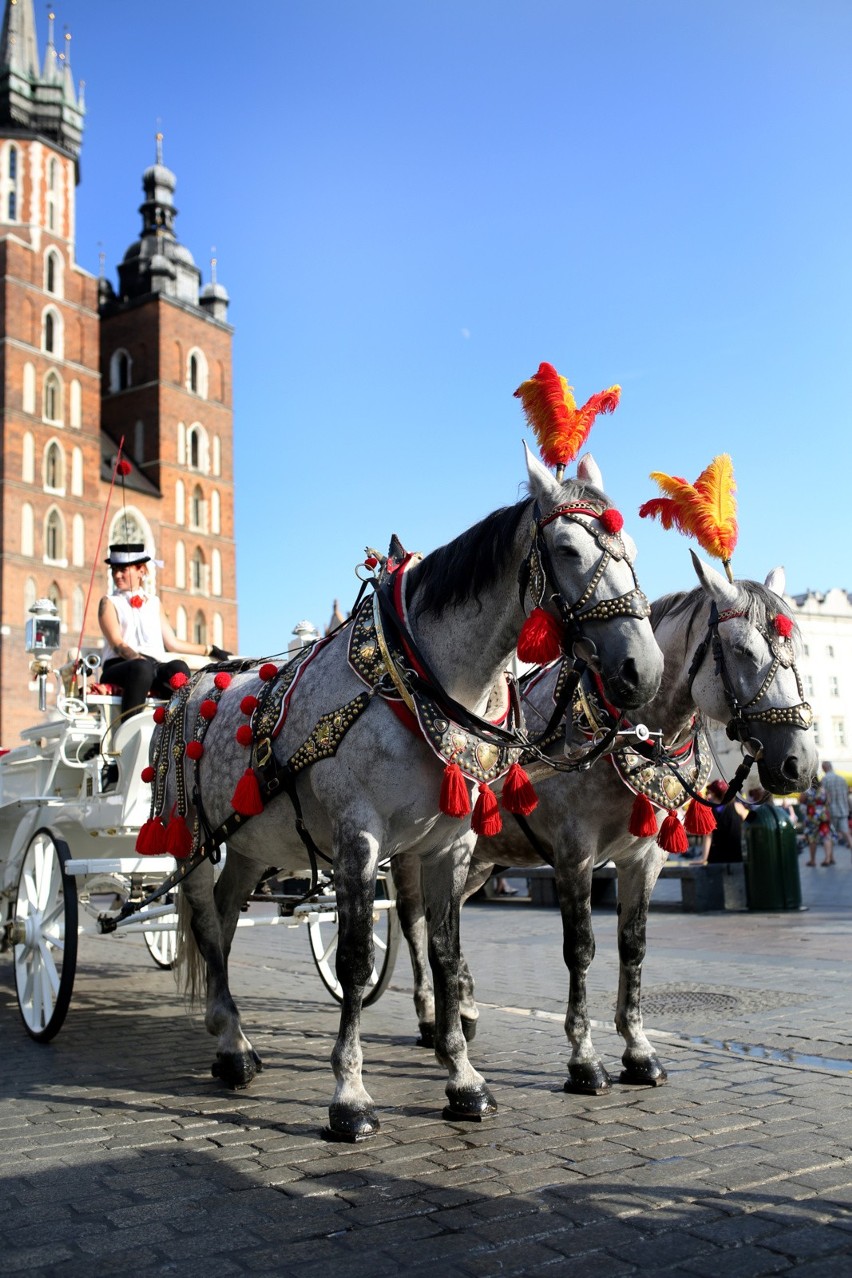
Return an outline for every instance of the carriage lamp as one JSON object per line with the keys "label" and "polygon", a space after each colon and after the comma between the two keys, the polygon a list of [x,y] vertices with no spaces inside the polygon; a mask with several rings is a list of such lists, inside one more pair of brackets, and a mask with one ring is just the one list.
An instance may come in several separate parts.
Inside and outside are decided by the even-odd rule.
{"label": "carriage lamp", "polygon": [[47,597],[35,601],[31,607],[25,630],[26,650],[33,658],[31,672],[38,682],[39,710],[43,712],[48,708],[46,695],[47,678],[51,671],[52,654],[60,647],[60,621],[55,604]]}

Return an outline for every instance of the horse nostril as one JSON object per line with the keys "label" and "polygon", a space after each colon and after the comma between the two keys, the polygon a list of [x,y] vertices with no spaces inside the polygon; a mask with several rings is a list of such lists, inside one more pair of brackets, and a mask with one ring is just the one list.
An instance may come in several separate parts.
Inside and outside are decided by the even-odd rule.
{"label": "horse nostril", "polygon": [[623,662],[620,672],[620,678],[625,685],[634,689],[638,688],[640,681],[639,672],[634,658],[628,658]]}
{"label": "horse nostril", "polygon": [[783,776],[792,781],[799,782],[800,773],[799,762],[795,755],[790,755],[785,759],[781,769]]}

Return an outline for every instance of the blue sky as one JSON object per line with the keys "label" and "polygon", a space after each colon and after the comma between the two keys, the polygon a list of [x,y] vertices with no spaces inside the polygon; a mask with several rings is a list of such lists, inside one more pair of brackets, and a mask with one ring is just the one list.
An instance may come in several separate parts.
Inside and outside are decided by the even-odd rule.
{"label": "blue sky", "polygon": [[[584,397],[616,381],[624,387],[620,410],[596,423],[589,445],[640,546],[639,577],[649,596],[692,585],[687,541],[637,519],[637,505],[656,492],[647,475],[656,468],[694,478],[716,452],[731,452],[737,474],[741,532],[734,570],[761,579],[776,562],[786,564],[789,590],[851,587],[848,505],[852,464],[847,382],[852,284],[850,177],[852,7],[844,0],[587,1],[555,0],[289,0],[265,4],[191,0],[140,7],[125,0],[59,0],[56,33],[71,29],[74,76],[86,79],[87,119],[78,202],[78,260],[95,272],[102,246],[109,276],[138,231],[141,172],[152,159],[158,120],[165,135],[165,160],[177,175],[178,232],[208,276],[214,244],[234,323],[236,518],[242,651],[260,654],[282,648],[301,617],[324,626],[336,596],[346,608],[357,592],[353,569],[367,543],[382,547],[394,530],[411,549],[430,550],[521,493],[524,426],[513,389],[545,359],[554,363]],[[36,6],[41,47],[47,30],[44,7]]]}

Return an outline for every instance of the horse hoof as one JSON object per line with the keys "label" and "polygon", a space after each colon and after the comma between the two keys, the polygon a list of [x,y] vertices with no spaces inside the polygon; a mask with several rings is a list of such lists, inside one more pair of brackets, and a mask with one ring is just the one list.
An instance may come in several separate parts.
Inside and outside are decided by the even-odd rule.
{"label": "horse hoof", "polygon": [[416,1040],[417,1046],[434,1049],[435,1045],[435,1022],[419,1022],[419,1038]]}
{"label": "horse hoof", "polygon": [[231,1053],[218,1053],[216,1059],[211,1066],[211,1073],[214,1078],[218,1078],[227,1086],[234,1090],[243,1089],[249,1085],[255,1076],[263,1067],[258,1054],[252,1050],[251,1052]]}
{"label": "horse hoof", "polygon": [[477,1028],[478,1017],[468,1017],[461,1015],[461,1024],[464,1037],[467,1042],[471,1042],[475,1039]]}
{"label": "horse hoof", "polygon": [[658,1087],[665,1084],[667,1080],[667,1073],[657,1058],[653,1057],[643,1061],[627,1061],[619,1077],[619,1082],[625,1085]]}
{"label": "horse hoof", "polygon": [[580,1063],[569,1065],[569,1076],[564,1085],[563,1090],[567,1093],[585,1095],[603,1095],[609,1092],[612,1086],[612,1081],[608,1073],[600,1063]]}
{"label": "horse hoof", "polygon": [[447,1091],[448,1103],[441,1112],[444,1120],[479,1122],[497,1112],[497,1103],[487,1088],[478,1089],[468,1088]]}
{"label": "horse hoof", "polygon": [[373,1108],[360,1108],[333,1102],[329,1107],[329,1126],[322,1129],[321,1135],[326,1141],[349,1143],[356,1143],[369,1139],[377,1134],[380,1128],[379,1120]]}

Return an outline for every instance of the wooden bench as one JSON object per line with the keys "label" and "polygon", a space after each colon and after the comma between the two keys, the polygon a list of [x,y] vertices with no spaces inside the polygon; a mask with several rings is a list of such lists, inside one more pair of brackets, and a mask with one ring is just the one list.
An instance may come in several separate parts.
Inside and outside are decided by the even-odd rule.
{"label": "wooden bench", "polygon": [[[714,910],[742,910],[746,908],[744,869],[742,864],[719,864],[703,865],[687,861],[669,861],[662,868],[659,878],[679,880],[681,887],[681,904],[684,912],[702,912]],[[539,907],[558,907],[554,869],[549,866],[536,867],[510,867],[501,871],[503,878],[527,878],[532,905]],[[592,904],[596,906],[611,906],[617,903],[617,871],[615,865],[609,864],[594,870],[592,884]]]}

